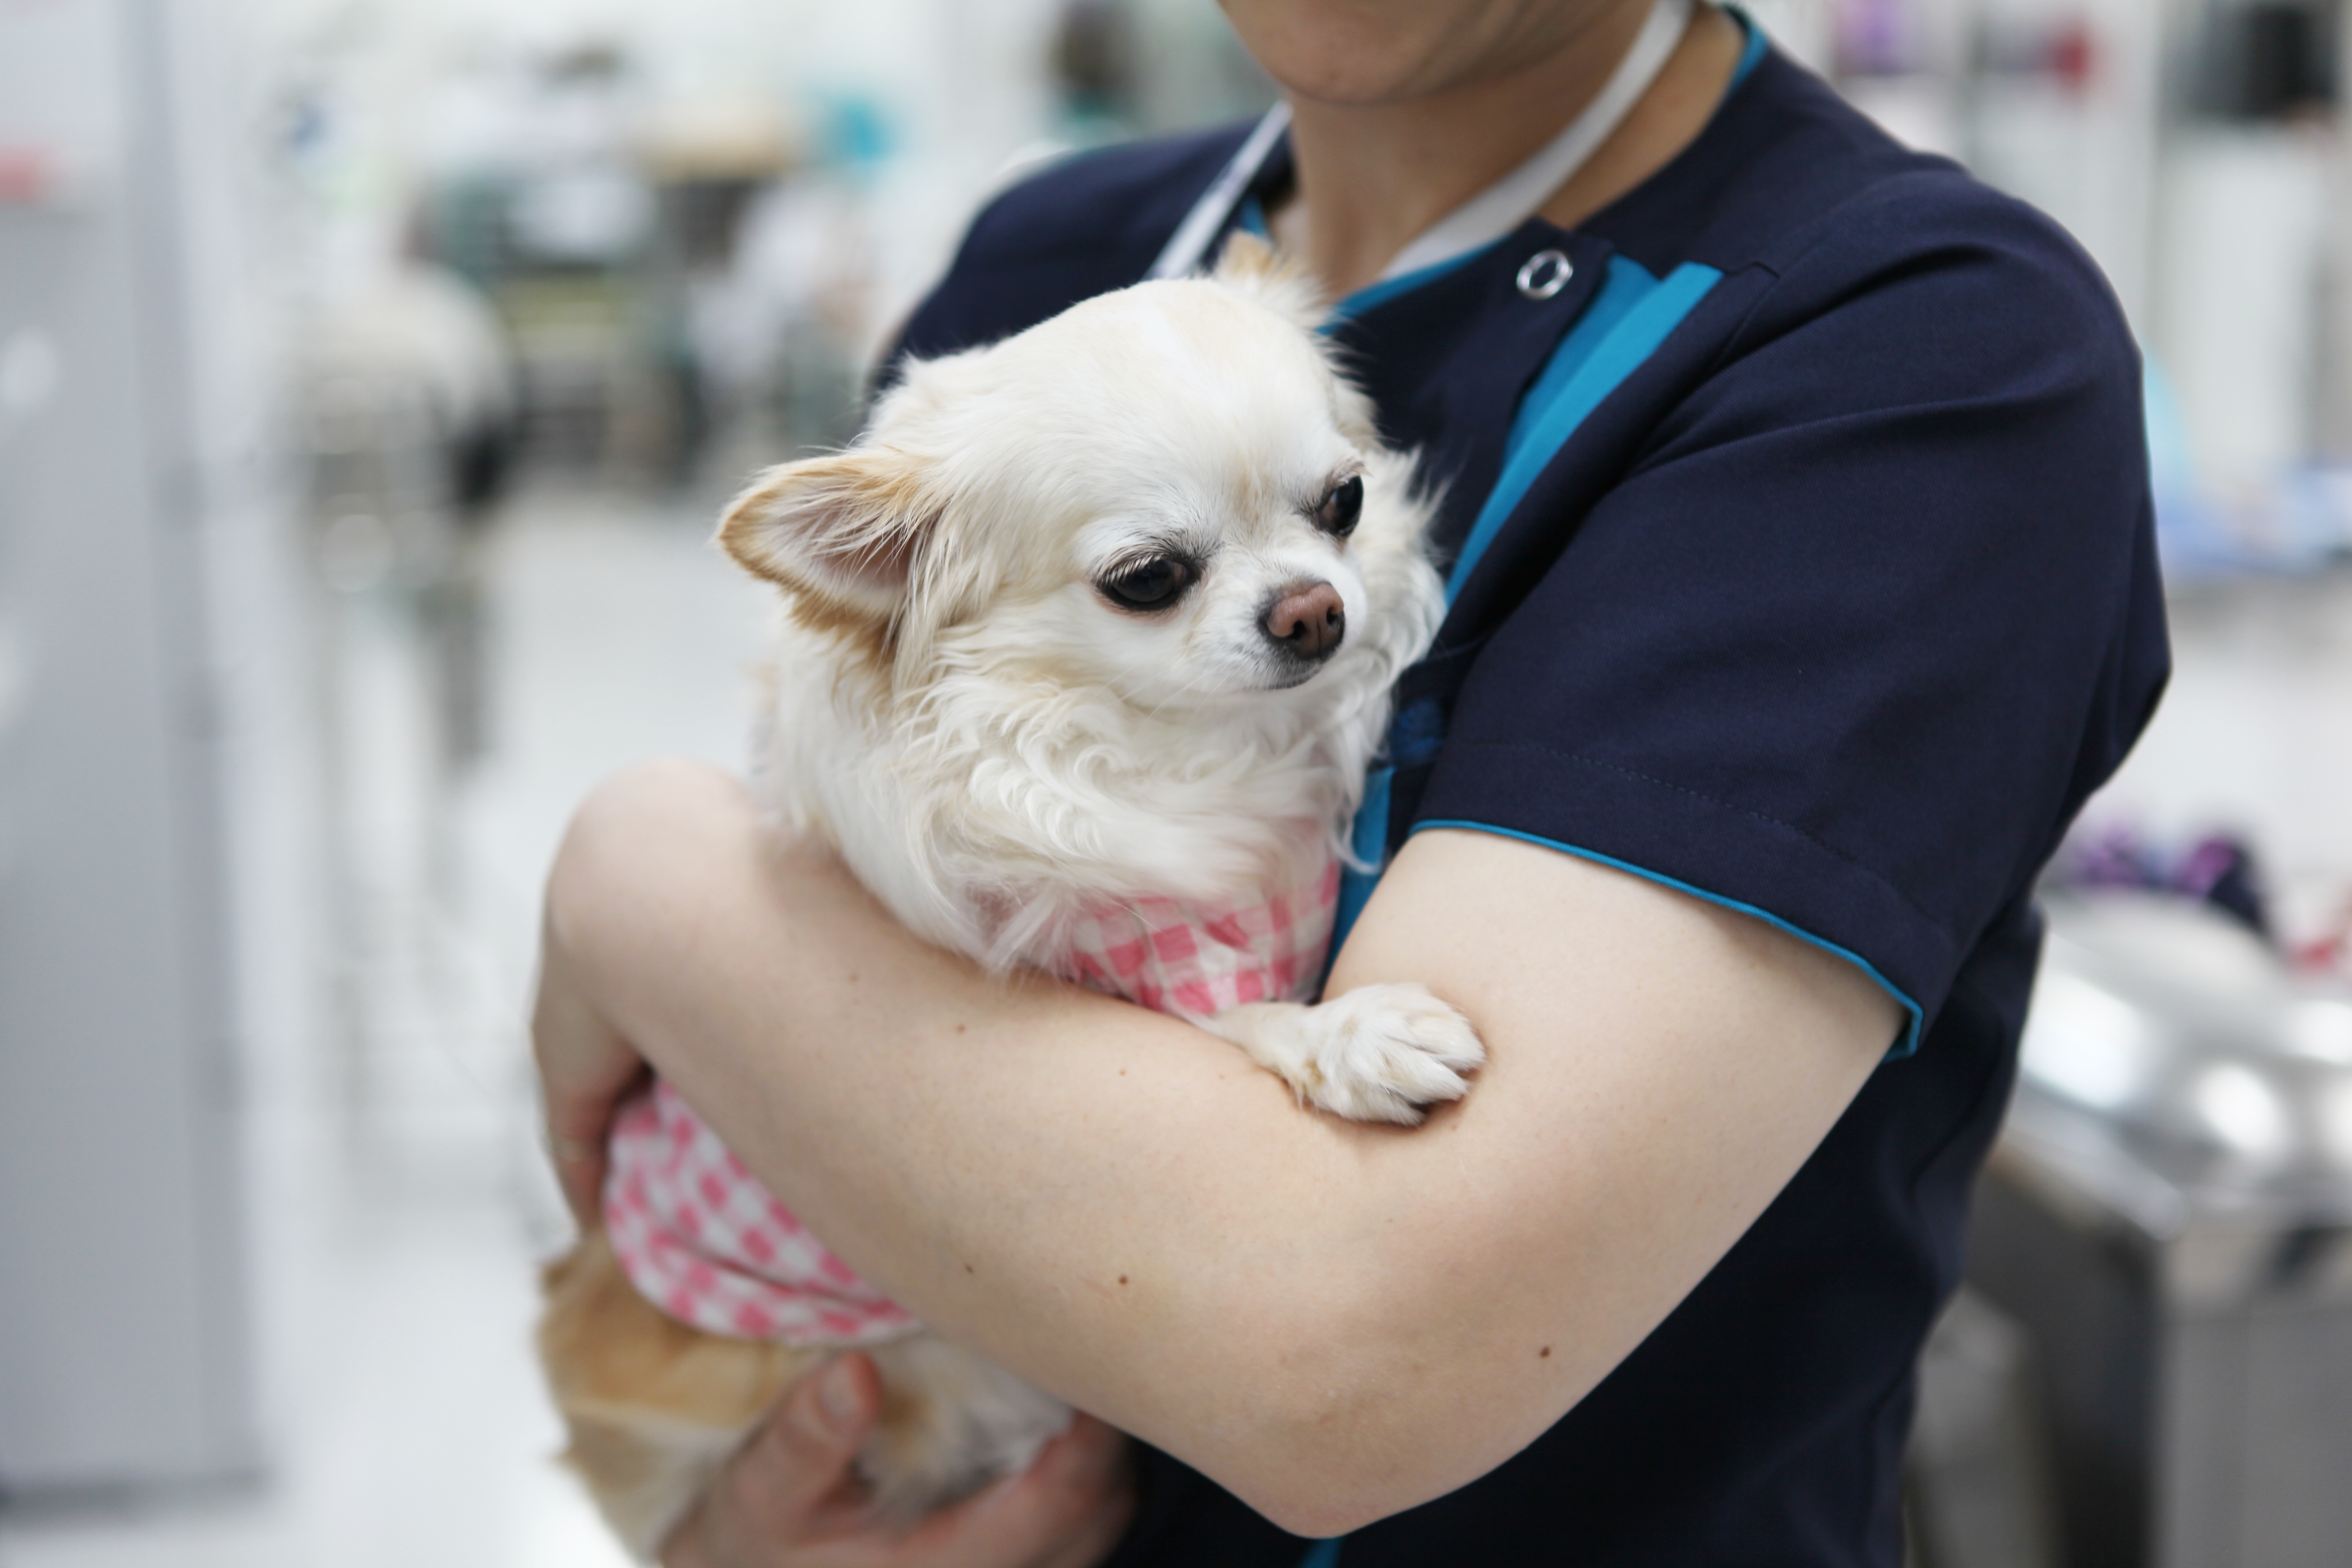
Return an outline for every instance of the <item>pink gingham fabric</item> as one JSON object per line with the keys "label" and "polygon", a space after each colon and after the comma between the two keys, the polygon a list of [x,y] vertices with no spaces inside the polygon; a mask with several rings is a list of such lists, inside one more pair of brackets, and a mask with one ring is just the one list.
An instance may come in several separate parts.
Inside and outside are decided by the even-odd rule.
{"label": "pink gingham fabric", "polygon": [[1061,976],[1156,1011],[1206,1016],[1248,1002],[1307,1000],[1318,987],[1333,926],[1339,876],[1337,861],[1328,859],[1297,885],[1251,905],[1200,908],[1162,898],[1146,898],[1094,911],[1076,925],[1068,950],[1050,968]]}
{"label": "pink gingham fabric", "polygon": [[604,1205],[606,1230],[621,1264],[638,1291],[674,1318],[713,1335],[803,1345],[856,1346],[880,1343],[916,1331],[916,1321],[855,1274],[762,1186],[666,1081],[625,1108],[614,1127]]}
{"label": "pink gingham fabric", "polygon": [[[624,1268],[640,1293],[677,1320],[714,1335],[813,1346],[870,1346],[911,1333],[920,1325],[845,1265],[760,1184],[666,1082],[624,1109],[614,1125],[604,1207],[607,1232]],[[1064,977],[1160,1011],[1207,1016],[1252,1001],[1307,1000],[1318,986],[1332,929],[1338,885],[1337,862],[1327,860],[1297,885],[1251,905],[1198,908],[1155,897],[1093,911],[1076,924],[1068,949],[1047,967]]]}

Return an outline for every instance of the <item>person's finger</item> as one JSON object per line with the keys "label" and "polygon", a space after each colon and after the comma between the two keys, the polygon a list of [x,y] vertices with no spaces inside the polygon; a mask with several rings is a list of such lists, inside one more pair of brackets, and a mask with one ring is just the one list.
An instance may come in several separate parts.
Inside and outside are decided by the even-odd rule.
{"label": "person's finger", "polygon": [[641,1081],[646,1069],[637,1053],[596,1011],[572,980],[551,927],[544,945],[531,1026],[534,1056],[539,1070],[549,1154],[565,1199],[583,1230],[596,1223],[607,1163],[606,1140],[614,1110]]}
{"label": "person's finger", "polygon": [[1092,1499],[1114,1475],[1123,1472],[1127,1465],[1126,1438],[1119,1432],[1088,1415],[1075,1414],[1069,1429],[1048,1445],[1023,1479],[1030,1489],[1049,1500],[1073,1496]]}
{"label": "person's finger", "polygon": [[731,1517],[754,1527],[760,1538],[796,1545],[832,1538],[865,1527],[866,1491],[855,1470],[858,1454],[878,1414],[881,1392],[877,1372],[867,1356],[853,1353],[835,1357],[786,1394],[752,1443],[730,1464],[722,1479]]}
{"label": "person's finger", "polygon": [[546,1144],[549,1157],[567,1205],[583,1231],[593,1228],[600,1219],[603,1191],[609,1164],[608,1138],[613,1115],[627,1089],[610,1098],[572,1091],[542,1076]]}
{"label": "person's finger", "polygon": [[1134,1504],[1129,1445],[1124,1435],[1087,1415],[1076,1415],[1070,1429],[1048,1444],[1027,1471],[997,1483],[962,1503],[931,1517],[907,1541],[909,1560],[986,1568],[996,1563],[1052,1565],[1090,1563],[1108,1551],[1124,1531]]}
{"label": "person's finger", "polygon": [[859,1452],[878,1414],[881,1395],[879,1375],[871,1359],[862,1354],[851,1353],[835,1357],[792,1391],[762,1434],[766,1451],[761,1465],[777,1504],[811,1516],[822,1505],[840,1502],[852,1509],[863,1507],[862,1489],[853,1471]]}
{"label": "person's finger", "polygon": [[615,1112],[642,1084],[646,1073],[641,1066],[616,1083],[599,1082],[586,1087],[566,1082],[542,1068],[541,1083],[548,1154],[568,1205],[583,1232],[600,1222],[603,1194],[609,1164],[609,1135]]}
{"label": "person's finger", "polygon": [[583,1232],[599,1223],[603,1190],[609,1164],[605,1145],[601,1142],[584,1142],[555,1133],[551,1118],[547,1135],[548,1152],[566,1204]]}
{"label": "person's finger", "polygon": [[863,1524],[864,1490],[854,1472],[857,1454],[879,1411],[879,1378],[869,1358],[851,1352],[824,1364],[787,1393],[755,1436],[729,1463],[666,1545],[659,1561],[675,1568],[736,1568],[800,1560],[799,1549],[856,1531]]}

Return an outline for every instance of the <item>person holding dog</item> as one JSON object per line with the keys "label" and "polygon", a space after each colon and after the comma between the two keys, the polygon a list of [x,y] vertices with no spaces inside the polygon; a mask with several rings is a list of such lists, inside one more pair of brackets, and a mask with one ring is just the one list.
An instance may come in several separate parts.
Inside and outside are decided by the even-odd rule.
{"label": "person holding dog", "polygon": [[879,1394],[854,1355],[793,1393],[668,1547],[671,1568],[851,1563],[1021,1568],[1545,1563],[1893,1564],[1915,1352],[1957,1279],[1967,1193],[2005,1104],[2039,938],[2031,884],[2073,815],[2145,726],[2168,669],[2131,339],[2096,270],[2049,221],[1887,140],[1733,13],[1681,0],[1225,0],[1242,40],[1286,91],[1286,110],[1257,126],[1090,155],[1044,173],[992,203],[900,347],[928,356],[1016,331],[1089,295],[1199,264],[1234,228],[1264,229],[1338,300],[1332,329],[1397,444],[1442,483],[1450,610],[1433,653],[1401,685],[1387,756],[1356,825],[1361,857],[1330,987],[1417,980],[1469,1015],[1491,1055],[1469,1097],[1408,1131],[1318,1118],[1189,1025],[1063,986],[995,982],[895,926],[827,851],[774,841],[732,779],[677,763],[624,773],[583,806],[553,868],[536,1038],[559,1173],[583,1215],[593,1211],[609,1117],[650,1061],[832,1245],[934,1326],[1090,1411],[1025,1474],[899,1534],[864,1516],[850,1466]]}

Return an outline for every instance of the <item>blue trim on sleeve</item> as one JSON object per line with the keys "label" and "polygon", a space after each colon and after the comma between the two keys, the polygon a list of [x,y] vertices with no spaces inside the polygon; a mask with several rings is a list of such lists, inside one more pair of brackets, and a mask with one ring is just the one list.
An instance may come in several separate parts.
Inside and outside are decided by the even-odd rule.
{"label": "blue trim on sleeve", "polygon": [[1298,1568],[1335,1568],[1339,1562],[1343,1538],[1329,1538],[1315,1542],[1302,1560]]}
{"label": "blue trim on sleeve", "polygon": [[1611,257],[1606,281],[1558,347],[1525,399],[1509,432],[1501,475],[1483,504],[1448,577],[1447,597],[1450,604],[1528,489],[1586,417],[1654,352],[1723,276],[1719,269],[1695,263],[1683,263],[1662,281],[1629,258]]}
{"label": "blue trim on sleeve", "polygon": [[[1661,280],[1630,258],[1612,257],[1605,282],[1554,351],[1523,401],[1507,437],[1502,473],[1481,508],[1445,586],[1448,605],[1534,480],[1592,410],[1654,352],[1723,275],[1717,269],[1686,262]],[[1351,847],[1370,870],[1344,868],[1328,953],[1336,956],[1381,875],[1389,830],[1392,768],[1384,766],[1368,772],[1366,791],[1351,828]],[[1466,256],[1351,294],[1333,314],[1334,324],[1351,309],[1362,309],[1458,266]]]}
{"label": "blue trim on sleeve", "polygon": [[1531,843],[1592,862],[1599,863],[1759,920],[1854,965],[1904,1008],[1907,1020],[1902,1037],[1887,1054],[1887,1060],[1905,1058],[1917,1051],[1924,1015],[1919,1005],[1868,961],[1850,950],[1808,931],[1758,906],[1717,894],[1608,855],[1528,833],[1464,819],[1436,819],[1414,824],[1413,833],[1434,828],[1450,828],[1480,832]]}
{"label": "blue trim on sleeve", "polygon": [[[1656,350],[1724,275],[1715,268],[1685,262],[1661,279],[1627,257],[1612,256],[1601,288],[1553,352],[1522,403],[1507,433],[1502,470],[1474,521],[1445,584],[1449,605],[1532,484],[1591,412]],[[1752,917],[1858,967],[1905,1010],[1906,1026],[1887,1059],[1906,1058],[1916,1052],[1925,1018],[1921,1007],[1864,957],[1758,907],[1601,853],[1512,829],[1465,820],[1417,822],[1412,831],[1450,826],[1519,839],[1612,868]],[[1336,957],[1384,869],[1393,767],[1369,770],[1366,791],[1351,828],[1351,848],[1371,869],[1343,868],[1329,953]],[[1466,255],[1359,290],[1334,308],[1332,324],[1449,271],[1470,258]],[[1729,8],[1748,37],[1731,84],[1735,88],[1769,50],[1769,38],[1745,12]],[[1320,1543],[1301,1568],[1328,1568],[1338,1553],[1336,1541]]]}

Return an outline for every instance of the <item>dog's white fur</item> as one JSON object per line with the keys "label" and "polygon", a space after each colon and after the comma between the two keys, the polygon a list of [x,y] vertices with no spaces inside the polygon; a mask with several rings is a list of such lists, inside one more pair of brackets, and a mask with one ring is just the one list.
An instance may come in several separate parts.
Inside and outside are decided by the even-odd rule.
{"label": "dog's white fur", "polygon": [[[863,882],[914,932],[998,968],[1052,964],[1087,909],[1155,895],[1203,905],[1249,900],[1339,853],[1384,728],[1393,679],[1427,647],[1443,609],[1409,458],[1380,447],[1368,403],[1332,363],[1313,291],[1254,243],[1236,243],[1213,278],[1148,283],[1090,300],[1000,344],[908,366],[855,447],[768,471],[730,507],[720,533],[730,553],[784,591],[757,762],[757,790],[784,823],[827,835]],[[1430,1102],[1458,1097],[1484,1053],[1465,1019],[1417,984],[1368,985],[1321,1005],[1257,1004],[1200,1021],[1286,1081],[1302,1100],[1345,1117],[1413,1123]],[[866,1456],[883,1503],[917,1510],[1024,1463],[1066,1418],[1060,1405],[929,1335],[877,1358],[918,1405],[963,1405],[931,1437],[894,1437]],[[1275,600],[1312,583],[1336,588],[1346,616],[1339,648],[1318,664],[1286,653],[1265,626]],[[1154,556],[1184,559],[1196,580],[1167,608],[1122,608],[1103,586],[1125,567]],[[1351,476],[1362,479],[1361,518],[1347,538],[1317,525],[1317,510]]]}
{"label": "dog's white fur", "polygon": [[[1096,299],[995,347],[909,366],[857,448],[771,472],[731,510],[722,536],[740,561],[779,580],[789,594],[760,783],[788,820],[827,832],[863,880],[913,931],[1000,967],[1052,958],[1063,921],[1076,905],[1144,894],[1208,901],[1259,887],[1344,831],[1385,718],[1389,685],[1431,636],[1443,601],[1420,544],[1425,512],[1412,492],[1409,461],[1378,448],[1365,400],[1333,373],[1304,321],[1313,308],[1297,283],[1229,268],[1222,278],[1147,285]],[[1281,691],[1259,627],[1268,595],[1287,583],[1322,579],[1339,588],[1348,614],[1342,650],[1305,683]],[[1115,608],[1094,587],[1102,567],[1165,539],[1206,556],[1202,582],[1174,610],[1148,617]],[[1339,474],[1361,468],[1367,484],[1361,523],[1345,542],[1320,533],[1306,517]]]}

